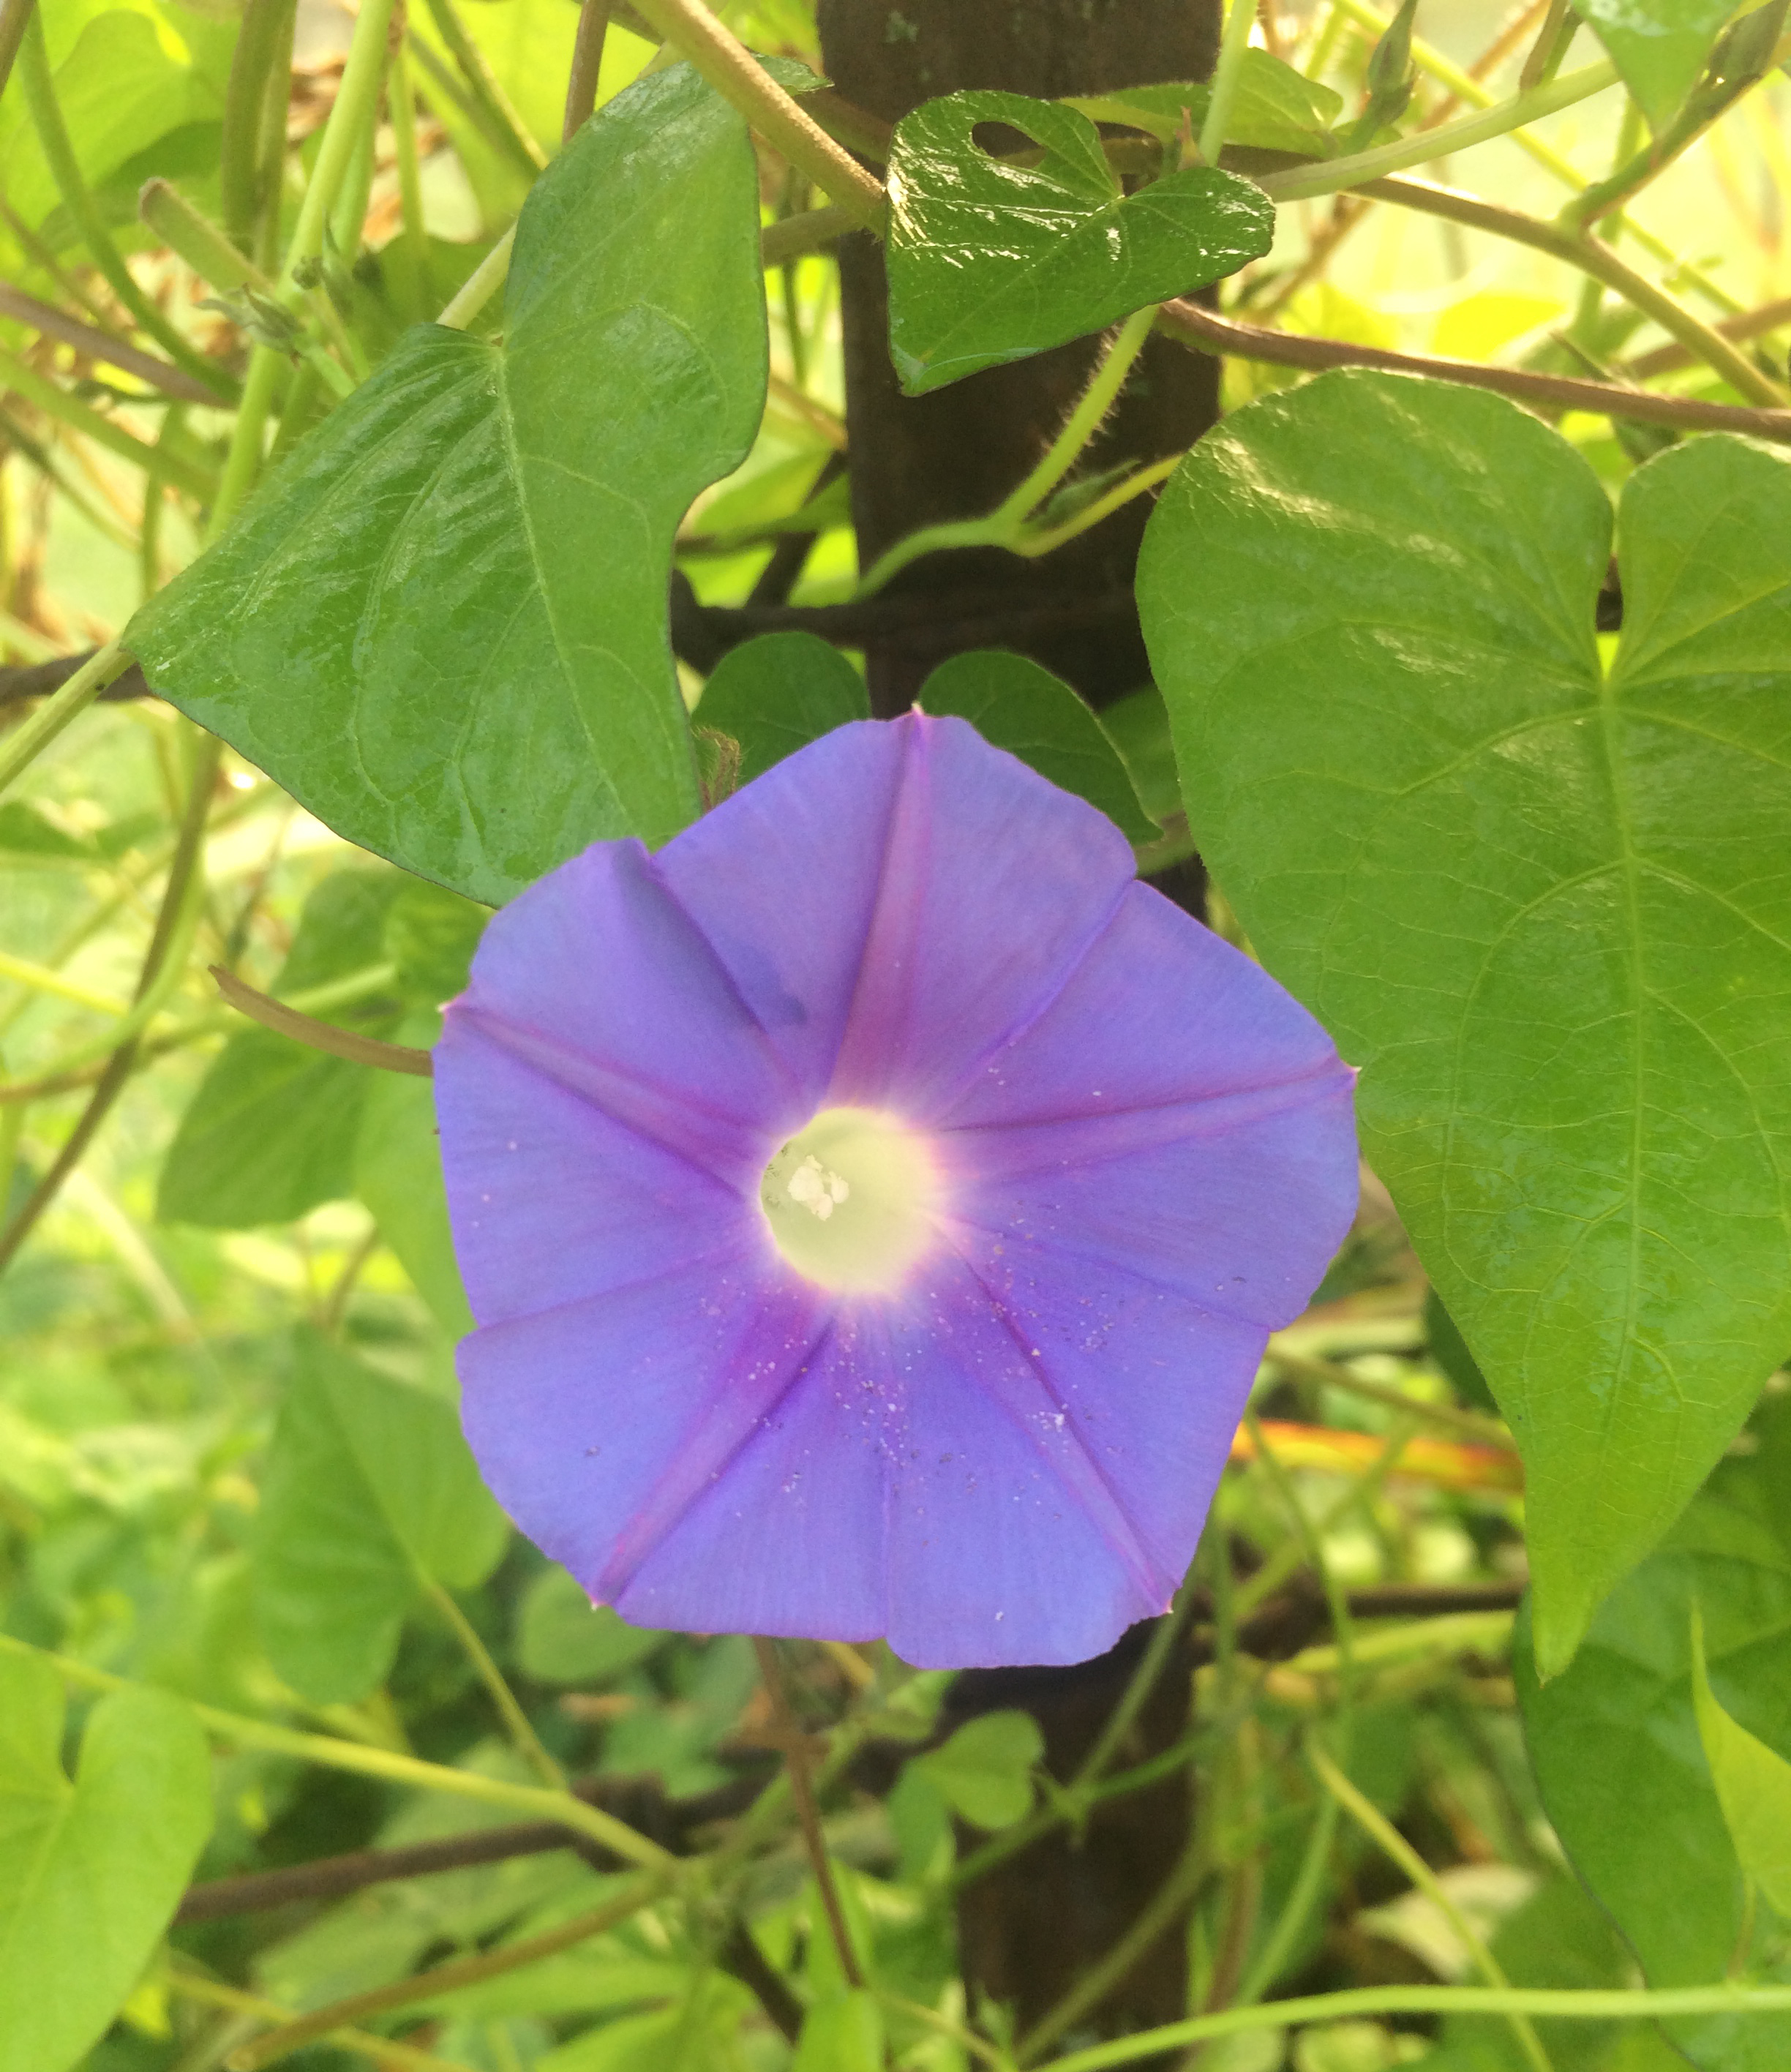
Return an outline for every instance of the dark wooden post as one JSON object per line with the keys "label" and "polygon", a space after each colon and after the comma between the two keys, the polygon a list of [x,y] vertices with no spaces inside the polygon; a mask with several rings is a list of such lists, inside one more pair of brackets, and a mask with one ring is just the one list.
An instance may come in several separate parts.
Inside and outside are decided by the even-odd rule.
{"label": "dark wooden post", "polygon": [[[996,88],[1044,98],[1208,76],[1217,47],[1216,0],[819,0],[824,61],[834,87],[848,101],[891,123],[925,100],[952,90]],[[1099,348],[1087,339],[912,400],[900,394],[887,350],[887,298],[881,250],[868,236],[852,236],[840,248],[852,508],[862,565],[921,524],[977,516],[994,508],[1040,455],[1087,380]],[[931,556],[906,569],[891,590],[916,603],[901,630],[867,647],[873,709],[886,717],[906,709],[935,664],[967,645],[1001,644],[1035,657],[1099,705],[1140,686],[1149,673],[1131,594],[1134,565],[1148,505],[1141,499],[1049,557],[1031,562],[991,549]],[[1177,1778],[1117,1803],[1093,1819],[1078,1843],[1060,1833],[1014,1856],[962,1895],[959,1928],[967,1975],[975,1988],[1013,2005],[1024,2030],[1120,1936],[1177,1865],[1193,1812],[1186,1779]],[[1004,1706],[1022,1705],[1040,1720],[1054,1774],[1071,1777],[1126,1685],[1147,1630],[1139,1628],[1101,1660],[1070,1669],[971,1673],[958,1679],[949,1709],[956,1718]],[[1217,417],[1217,364],[1154,338],[1090,458],[1093,466],[1150,461],[1187,447]],[[1107,1998],[1088,2026],[1111,2034],[1177,2018],[1185,2011],[1186,1975],[1184,1926],[1178,1921]],[[1173,1742],[1187,1722],[1186,1664],[1169,1675],[1139,1718],[1123,1759],[1134,1762]],[[1172,894],[1197,893],[1201,874],[1183,867]],[[974,639],[955,630],[974,618]]]}

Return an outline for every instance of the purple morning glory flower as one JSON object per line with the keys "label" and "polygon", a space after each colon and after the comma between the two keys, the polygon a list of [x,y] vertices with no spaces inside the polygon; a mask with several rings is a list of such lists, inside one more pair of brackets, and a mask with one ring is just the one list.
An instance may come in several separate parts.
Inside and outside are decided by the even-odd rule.
{"label": "purple morning glory flower", "polygon": [[1164,1610],[1187,1565],[1268,1333],[1298,1314],[1347,1227],[1357,1195],[1350,1074],[1317,1024],[1256,966],[1135,878],[1130,848],[1107,820],[950,717],[847,725],[787,759],[651,855],[632,840],[597,845],[558,869],[494,918],[435,1054],[437,1100],[455,1242],[478,1329],[460,1348],[466,1434],[495,1494],[528,1535],[624,1618],[646,1626],[869,1639],[922,1667],[1074,1662],[1103,1651],[1132,1621]]}

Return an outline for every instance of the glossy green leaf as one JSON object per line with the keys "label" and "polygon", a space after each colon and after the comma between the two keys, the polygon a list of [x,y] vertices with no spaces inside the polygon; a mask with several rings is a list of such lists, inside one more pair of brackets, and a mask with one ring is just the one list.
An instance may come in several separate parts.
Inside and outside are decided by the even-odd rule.
{"label": "glossy green leaf", "polygon": [[1091,711],[1074,690],[1036,661],[1001,651],[977,651],[951,657],[929,674],[917,701],[929,714],[955,714],[970,722],[986,740],[1013,754],[1061,787],[1084,799],[1106,813],[1134,843],[1153,840],[1160,831],[1144,812],[1122,758]]}
{"label": "glossy green leaf", "polygon": [[[287,1221],[354,1191],[355,1145],[371,1074],[368,1067],[328,1055],[243,1019],[212,1065],[184,1115],[162,1168],[157,1198],[158,1219],[216,1228],[240,1228]],[[384,965],[387,915],[404,882],[391,871],[357,870],[337,872],[322,882],[307,900],[292,948],[273,989],[282,996],[303,993]],[[335,1009],[320,1009],[318,1018],[380,1038],[391,1034],[396,1003],[389,982]]]}
{"label": "glossy green leaf", "polygon": [[1678,110],[1698,79],[1722,28],[1736,11],[1736,0],[1584,0],[1577,10],[1600,39],[1652,126],[1659,130]]}
{"label": "glossy green leaf", "polygon": [[[1331,130],[1344,108],[1342,96],[1305,76],[1267,51],[1251,47],[1243,53],[1226,128],[1227,142],[1321,157],[1332,155],[1338,147]],[[1143,85],[1095,97],[1067,97],[1065,104],[1099,122],[1127,125],[1172,144],[1183,134],[1185,120],[1189,134],[1198,136],[1207,109],[1210,88],[1202,82],[1182,82]]]}
{"label": "glossy green leaf", "polygon": [[1791,454],[1721,437],[1673,448],[1631,479],[1618,527],[1627,624],[1611,676],[1602,676],[1593,615],[1611,540],[1608,503],[1585,463],[1554,434],[1501,399],[1400,376],[1343,372],[1241,410],[1193,450],[1152,518],[1139,579],[1144,631],[1171,713],[1192,833],[1268,967],[1321,1017],[1362,1075],[1358,1103],[1366,1149],[1503,1409],[1525,1457],[1538,1648],[1548,1672],[1564,1667],[1600,1599],[1662,1533],[1718,1457],[1791,1338]]}
{"label": "glossy green leaf", "polygon": [[212,1827],[211,1764],[204,1738],[187,1705],[165,1692],[134,1688],[102,1698],[88,1717],[72,1782],[61,1767],[65,1704],[60,1677],[42,1659],[0,1653],[0,2072],[68,2072],[100,2037],[138,1980],[171,1917]]}
{"label": "glossy green leaf", "polygon": [[956,1729],[941,1746],[912,1759],[912,1764],[966,1821],[985,1829],[997,1830],[1013,1824],[1030,1811],[1035,1794],[1032,1772],[1044,1754],[1044,1745],[1038,1724],[1029,1713],[1007,1709],[980,1715]]}
{"label": "glossy green leaf", "polygon": [[481,1482],[450,1404],[376,1372],[306,1328],[296,1334],[294,1369],[269,1453],[257,1526],[256,1593],[257,1622],[270,1661],[294,1690],[316,1704],[357,1700],[377,1685],[389,1667],[402,1622],[425,1578],[464,1589],[481,1582],[503,1556],[508,1526]]}
{"label": "glossy green leaf", "polygon": [[[1572,1666],[1545,1684],[1538,1682],[1527,1620],[1519,1623],[1513,1665],[1534,1769],[1548,1815],[1580,1876],[1623,1930],[1653,1986],[1707,1984],[1725,1975],[1743,1936],[1744,1876],[1699,1737],[1690,1626],[1694,1605],[1702,1607],[1712,1695],[1731,1721],[1778,1760],[1791,1756],[1791,1401],[1773,1398],[1756,1420],[1756,1453],[1725,1461],[1662,1544],[1602,1605]],[[1673,2025],[1674,2037],[1705,2072],[1777,2072],[1791,2058],[1791,2016],[1715,2018]],[[1757,1923],[1754,1963],[1773,1955],[1764,1909]]]}
{"label": "glossy green leaf", "polygon": [[686,68],[643,78],[580,131],[533,188],[518,226],[501,346],[432,326],[417,327],[253,498],[231,532],[140,611],[126,636],[157,689],[251,758],[341,834],[487,903],[500,902],[593,840],[631,834],[662,841],[697,811],[696,771],[668,640],[666,600],[675,527],[696,491],[737,465],[757,429],[766,372],[755,163],[742,120]]}
{"label": "glossy green leaf", "polygon": [[[1273,238],[1274,208],[1254,184],[1210,167],[1178,171],[1127,197],[1105,156],[1095,125],[1073,108],[1000,92],[976,90],[930,101],[897,125],[889,165],[889,224],[887,249],[892,358],[905,391],[920,395],[985,367],[1012,361],[1098,330],[1143,306],[1210,283],[1268,252]],[[1035,140],[1045,154],[1038,165],[998,162],[976,142],[972,132],[984,123],[1004,123]]]}
{"label": "glossy green leaf", "polygon": [[1714,1695],[1708,1676],[1700,1610],[1694,1601],[1692,1615],[1691,1664],[1693,1699],[1699,1737],[1736,1855],[1744,1872],[1781,1918],[1791,1918],[1791,1763],[1732,1719]]}
{"label": "glossy green leaf", "polygon": [[748,783],[787,755],[840,725],[869,717],[868,694],[863,677],[841,652],[813,634],[795,631],[758,635],[727,652],[709,676],[692,716],[692,724],[729,736],[741,746],[739,783]]}
{"label": "glossy green leaf", "polygon": [[656,1651],[671,1637],[664,1632],[630,1626],[607,1605],[595,1605],[574,1578],[563,1568],[554,1567],[544,1570],[531,1585],[520,1605],[517,1637],[517,1658],[527,1675],[548,1684],[591,1685],[614,1679]]}

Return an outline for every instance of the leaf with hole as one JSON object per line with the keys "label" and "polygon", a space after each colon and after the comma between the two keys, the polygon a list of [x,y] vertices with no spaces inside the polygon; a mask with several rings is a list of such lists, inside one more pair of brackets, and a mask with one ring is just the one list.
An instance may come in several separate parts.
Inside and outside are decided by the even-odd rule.
{"label": "leaf with hole", "polygon": [[1663,1533],[1732,1437],[1791,1338],[1791,454],[1721,436],[1671,448],[1630,479],[1616,524],[1626,623],[1610,673],[1602,669],[1593,615],[1612,544],[1609,503],[1586,463],[1556,435],[1500,398],[1402,376],[1349,371],[1247,406],[1196,446],[1153,513],[1140,569],[1142,623],[1171,715],[1192,834],[1267,964],[1318,1015],[1362,1073],[1358,1108],[1366,1147],[1523,1452],[1538,1654],[1549,1675],[1564,1667],[1599,1601]]}
{"label": "leaf with hole", "polygon": [[425,1581],[466,1589],[483,1581],[503,1554],[508,1524],[482,1483],[450,1403],[368,1368],[307,1327],[295,1334],[294,1371],[270,1449],[257,1528],[255,1569],[257,1616],[263,1643],[277,1671],[312,1703],[357,1702],[383,1679],[392,1660],[401,1625]]}
{"label": "leaf with hole", "polygon": [[62,1680],[47,1660],[0,1651],[0,2072],[67,2072],[97,2042],[138,1980],[170,1919],[212,1827],[211,1765],[204,1738],[187,1705],[167,1693],[141,1688],[105,1696],[88,1717],[72,1782],[61,1766],[65,1708]]}
{"label": "leaf with hole", "polygon": [[[921,395],[982,368],[1025,357],[1100,329],[1144,306],[1206,286],[1267,253],[1273,239],[1274,207],[1254,184],[1211,167],[1177,171],[1128,196],[1105,156],[1095,125],[1073,108],[1001,92],[959,92],[926,103],[896,125],[888,168],[889,347],[904,391]],[[1033,141],[1043,154],[1036,164],[995,158],[976,142],[975,131],[982,124],[1003,125]]]}
{"label": "leaf with hole", "polygon": [[662,841],[697,812],[696,770],[667,636],[667,591],[676,526],[696,491],[738,464],[758,428],[767,364],[755,163],[743,120],[682,66],[642,80],[585,125],[535,185],[521,216],[506,294],[503,343],[423,325],[277,470],[224,538],[140,610],[125,637],[158,690],[249,757],[342,835],[487,903],[499,902],[592,841],[628,835]]}
{"label": "leaf with hole", "polygon": [[1078,796],[1105,813],[1133,843],[1155,840],[1160,830],[1144,811],[1123,760],[1093,713],[1070,686],[1029,658],[1002,651],[976,651],[952,657],[936,668],[926,680],[917,701],[927,713],[963,717],[993,746],[1004,749],[1062,789]]}

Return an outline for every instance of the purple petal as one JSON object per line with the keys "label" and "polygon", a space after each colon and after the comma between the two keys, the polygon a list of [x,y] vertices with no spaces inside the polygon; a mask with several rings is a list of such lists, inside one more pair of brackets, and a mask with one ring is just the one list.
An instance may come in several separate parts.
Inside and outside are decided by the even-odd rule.
{"label": "purple petal", "polygon": [[863,722],[837,729],[774,767],[666,846],[655,865],[808,1093],[810,1104],[893,1104],[913,1116],[947,1097],[988,1051],[1032,1018],[1056,993],[1103,928],[1134,871],[1129,846],[1105,816],[984,742],[964,721],[913,714],[894,722]]}
{"label": "purple petal", "polygon": [[830,1095],[836,1102],[885,1107],[923,1122],[951,1099],[991,1050],[1011,1040],[1050,1003],[1107,927],[1134,874],[1131,848],[1106,816],[988,745],[963,720],[910,715],[897,724],[907,754],[887,845],[877,902]]}
{"label": "purple petal", "polygon": [[679,1152],[648,1140],[495,1044],[474,1020],[452,1011],[435,1054],[437,1109],[457,1256],[474,1317],[487,1325],[581,1300],[716,1254],[766,1249],[757,1202]]}
{"label": "purple petal", "polygon": [[448,1023],[476,1018],[493,1041],[506,1042],[549,1076],[572,1079],[586,1061],[578,1091],[703,1162],[713,1157],[717,1128],[750,1124],[755,1137],[765,1132],[765,1117],[790,1108],[794,1090],[750,1005],[637,841],[595,845],[514,900],[482,939],[466,992],[449,1008]]}
{"label": "purple petal", "polygon": [[[691,1263],[601,1296],[484,1327],[461,1343],[464,1429],[495,1495],[524,1530],[600,1597],[625,1586],[628,1573],[787,1393],[823,1323],[811,1291],[799,1291],[760,1252]],[[716,1621],[688,1622],[713,1630]]]}

